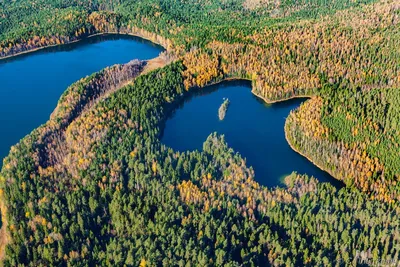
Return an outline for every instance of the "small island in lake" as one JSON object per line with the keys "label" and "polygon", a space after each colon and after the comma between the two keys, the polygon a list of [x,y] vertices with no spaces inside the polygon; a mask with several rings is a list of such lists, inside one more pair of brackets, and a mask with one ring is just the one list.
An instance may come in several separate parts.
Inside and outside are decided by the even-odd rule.
{"label": "small island in lake", "polygon": [[224,120],[229,104],[230,104],[229,99],[224,99],[224,101],[221,105],[218,111],[218,114],[219,118],[221,121]]}
{"label": "small island in lake", "polygon": [[228,0],[117,0],[28,0],[0,1],[0,124],[2,128],[0,149],[0,266],[162,266],[328,266],[399,265],[400,253],[400,89],[399,67],[400,63],[400,0]]}

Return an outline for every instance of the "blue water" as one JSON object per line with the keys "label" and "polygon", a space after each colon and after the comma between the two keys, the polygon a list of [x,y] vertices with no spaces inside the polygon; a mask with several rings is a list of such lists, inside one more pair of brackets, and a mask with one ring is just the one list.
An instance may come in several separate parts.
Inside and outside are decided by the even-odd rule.
{"label": "blue water", "polygon": [[[247,159],[247,165],[253,167],[255,172],[255,178],[260,184],[270,187],[281,185],[282,178],[295,171],[312,175],[322,182],[330,182],[336,186],[340,186],[339,182],[327,173],[319,169],[306,159],[292,150],[285,139],[284,130],[285,119],[293,109],[297,108],[306,99],[299,99],[268,105],[251,93],[251,84],[244,82],[226,82],[203,89],[195,93],[173,112],[166,122],[161,141],[166,145],[178,151],[201,150],[203,143],[212,132],[224,134],[228,145]],[[224,98],[228,98],[230,102],[224,121],[220,121],[218,117],[218,110]]]}
{"label": "blue water", "polygon": [[[166,123],[162,140],[168,146],[181,151],[202,149],[202,145],[210,133],[215,132],[225,135],[228,144],[246,158],[248,165],[253,166],[257,179],[261,184],[272,187],[280,184],[281,178],[295,171],[315,176],[321,181],[328,181],[337,185],[337,181],[291,149],[284,138],[284,122],[290,111],[300,105],[303,100],[294,100],[268,105],[250,93],[250,84],[243,82],[229,82],[206,88],[191,95],[171,116]],[[56,106],[58,99],[68,86],[83,77],[113,64],[127,62],[133,59],[148,59],[156,57],[162,50],[162,48],[139,38],[117,35],[93,37],[78,43],[50,48],[0,61],[0,159],[6,156],[10,148],[33,129],[46,122]],[[218,119],[218,109],[224,98],[229,98],[231,104],[223,121]]]}
{"label": "blue water", "polygon": [[155,57],[161,52],[162,48],[142,39],[129,36],[113,35],[107,35],[90,38],[77,43],[50,48],[0,61],[0,123],[1,127],[0,138],[0,168],[2,163],[2,159],[8,154],[10,147],[41,124],[45,123],[56,106],[58,100],[67,87],[81,78],[114,64],[127,62],[133,59],[150,59]]}

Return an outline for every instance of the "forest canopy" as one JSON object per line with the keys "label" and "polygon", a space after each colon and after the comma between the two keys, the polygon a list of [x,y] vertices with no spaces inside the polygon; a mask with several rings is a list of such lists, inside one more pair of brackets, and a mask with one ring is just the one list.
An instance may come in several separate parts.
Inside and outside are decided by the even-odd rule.
{"label": "forest canopy", "polygon": [[[223,1],[209,0],[77,1],[0,1],[0,57],[6,57],[48,46],[76,41],[91,35],[114,32],[141,36],[163,45],[168,51],[158,58],[161,68],[149,68],[151,62],[136,61],[110,67],[76,82],[66,90],[48,122],[35,130],[13,147],[4,162],[0,177],[1,237],[7,241],[2,259],[5,266],[99,265],[120,266],[187,265],[214,266],[303,266],[341,266],[396,261],[400,258],[400,205],[399,117],[400,57],[400,7],[396,0],[337,0],[333,1],[299,0],[271,1],[267,0]],[[311,98],[286,118],[285,132],[289,145],[346,184],[341,190],[304,174],[294,173],[285,178],[285,187],[267,188],[254,181],[254,172],[239,153],[232,150],[221,135],[213,132],[205,142],[202,151],[177,152],[159,142],[165,119],[193,90],[201,90],[208,85],[229,78],[252,80],[252,92],[269,103],[301,96]]]}

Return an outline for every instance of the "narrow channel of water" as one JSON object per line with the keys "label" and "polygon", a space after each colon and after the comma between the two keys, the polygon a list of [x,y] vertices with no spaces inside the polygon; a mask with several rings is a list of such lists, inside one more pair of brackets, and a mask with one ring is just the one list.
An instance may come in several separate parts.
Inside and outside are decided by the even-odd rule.
{"label": "narrow channel of water", "polygon": [[[330,182],[336,186],[340,186],[340,182],[315,166],[305,158],[292,150],[285,139],[284,130],[284,123],[291,110],[296,108],[306,99],[296,99],[279,103],[268,105],[251,93],[251,83],[242,81],[233,81],[219,84],[197,91],[185,100],[183,104],[174,111],[166,122],[161,141],[166,145],[178,151],[195,150],[201,150],[203,143],[211,132],[224,134],[228,145],[247,159],[247,165],[254,167],[256,180],[261,184],[270,187],[281,185],[281,179],[294,171],[314,176],[322,182]],[[224,121],[219,121],[218,110],[224,98],[228,98],[230,102]]]}
{"label": "narrow channel of water", "polygon": [[10,147],[34,129],[48,120],[60,97],[67,87],[77,80],[109,66],[119,63],[125,63],[133,59],[150,59],[156,57],[164,48],[142,39],[126,35],[103,35],[93,37],[72,44],[52,47],[6,59],[0,61],[0,169],[2,164],[2,159],[8,154]]}

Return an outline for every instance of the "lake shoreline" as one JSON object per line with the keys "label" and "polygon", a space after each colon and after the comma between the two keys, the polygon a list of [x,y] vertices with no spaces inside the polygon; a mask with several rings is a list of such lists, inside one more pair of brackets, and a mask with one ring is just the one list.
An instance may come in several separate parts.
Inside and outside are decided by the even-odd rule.
{"label": "lake shoreline", "polygon": [[[275,100],[271,100],[264,97],[257,93],[253,87],[252,85],[251,87],[251,93],[262,100],[266,103],[269,104],[273,104],[288,101],[293,99],[297,99],[304,98],[309,99],[315,95],[295,95],[288,97]],[[254,81],[253,80],[248,78],[232,77],[227,77],[219,81],[215,81],[210,83],[203,87],[200,87],[200,89],[205,87],[217,85],[225,82],[234,81],[247,81],[252,83]]]}
{"label": "lake shoreline", "polygon": [[168,50],[166,46],[154,40],[150,39],[150,37],[145,37],[144,35],[138,34],[129,33],[113,32],[106,32],[102,33],[97,33],[86,36],[82,38],[61,44],[48,45],[27,50],[10,55],[4,57],[0,57],[0,61],[23,55],[36,52],[42,50],[50,48],[59,47],[66,45],[69,45],[81,42],[85,40],[99,36],[114,35],[119,35],[123,36],[126,35],[130,36],[137,37],[150,42],[156,45],[157,45],[161,46],[164,50]]}
{"label": "lake shoreline", "polygon": [[[49,115],[43,116],[36,126],[32,129],[27,130],[27,133],[22,133],[20,139],[12,141],[12,145],[8,146],[8,151],[4,150],[4,159],[2,154],[3,150],[0,144],[0,171],[2,173],[5,167],[2,163],[5,158],[9,157],[14,146],[23,142],[39,129],[45,129],[49,126],[53,116],[57,114],[60,102],[64,94],[72,94],[69,91],[71,87],[78,83],[83,79],[93,74],[101,72],[108,68],[118,65],[125,65],[118,62],[115,58],[119,58],[117,50],[113,50],[113,56],[111,61],[117,61],[107,64],[101,65],[99,70],[90,71],[88,74],[76,75],[80,77],[66,87],[53,87],[52,90],[56,90],[60,89],[60,95],[53,99],[55,103],[55,107],[52,106],[49,110]],[[130,35],[138,38],[128,38],[129,42],[145,47],[152,51],[149,59],[144,59],[140,60],[146,62],[146,67],[149,62],[157,61],[150,66],[150,70],[166,63],[160,57],[160,52],[165,51],[165,47],[141,36],[131,34],[109,33],[98,33],[86,37],[63,44],[40,47],[20,52],[0,59],[0,64],[4,62],[4,66],[8,66],[14,64],[18,64],[18,60],[7,60],[5,59],[16,57],[25,54],[29,57],[36,51],[53,47],[67,45],[74,43],[82,42],[88,39],[104,35],[115,35],[119,36]],[[6,217],[9,211],[5,203],[4,196],[0,196],[0,210],[1,214],[0,241],[0,262],[4,258],[5,246],[11,242],[11,236],[8,229],[9,227]],[[111,90],[99,96],[99,98],[93,100],[93,106],[114,92]],[[40,54],[39,57],[47,57],[53,54],[56,55],[60,51],[51,51],[48,53]],[[132,81],[128,80],[117,87],[115,91],[122,88]],[[124,38],[112,38],[112,42],[125,42]],[[126,59],[120,62],[125,62],[132,59],[130,54],[126,53]],[[141,52],[137,54],[140,58],[142,54],[151,53],[143,50],[137,50]],[[81,110],[80,117],[87,111],[85,110]],[[142,42],[139,38],[149,41],[147,42]],[[92,42],[87,42],[88,46],[92,46]],[[10,75],[3,74],[6,77],[10,77]],[[88,61],[92,63],[98,60]],[[3,179],[0,173],[0,180]],[[72,50],[77,49],[74,46]],[[85,47],[84,49],[89,49],[89,47]],[[17,73],[15,70],[11,73]],[[103,42],[102,38],[99,42]],[[43,118],[44,122],[40,122]],[[1,62],[3,58],[5,61]],[[58,60],[57,63],[61,64]]]}
{"label": "lake shoreline", "polygon": [[291,141],[288,135],[287,124],[286,120],[285,122],[284,131],[286,140],[291,149],[297,153],[305,158],[318,168],[323,171],[327,173],[336,180],[342,183],[345,187],[346,185],[343,180],[337,179],[335,175],[333,175],[332,171],[328,170],[324,168],[318,164],[309,156],[294,147],[294,146],[291,142]]}
{"label": "lake shoreline", "polygon": [[293,99],[297,99],[304,98],[309,99],[314,96],[312,95],[296,95],[280,99],[276,100],[270,100],[262,96],[257,93],[256,93],[254,89],[252,89],[251,92],[256,96],[261,99],[268,104],[273,104],[288,101]]}
{"label": "lake shoreline", "polygon": [[[188,92],[190,96],[182,100],[182,98],[177,99],[171,107],[174,111],[168,111],[168,114],[160,128],[161,130],[159,138],[163,145],[181,151],[202,150],[201,146],[207,135],[203,130],[211,127],[207,133],[217,131],[222,134],[226,134],[223,129],[234,129],[228,125],[233,122],[228,114],[227,126],[221,126],[220,121],[214,112],[221,106],[221,99],[228,99],[234,103],[240,103],[235,101],[247,101],[252,99],[268,109],[271,108],[274,113],[286,108],[287,112],[278,114],[280,123],[275,125],[276,130],[280,135],[275,137],[272,142],[278,142],[284,146],[287,154],[295,158],[291,171],[276,171],[277,174],[272,177],[281,177],[282,173],[289,174],[294,170],[300,173],[307,173],[315,177],[321,182],[326,182],[331,183],[335,188],[340,188],[342,185],[335,183],[340,181],[333,177],[327,172],[308,158],[296,151],[293,147],[288,145],[288,141],[284,136],[284,131],[285,119],[291,110],[295,110],[303,101],[308,101],[300,96],[294,97],[293,102],[288,99],[288,105],[282,103],[273,108],[269,105],[265,105],[265,101],[260,101],[251,89],[250,79],[246,79],[235,77],[228,77],[224,79],[216,79],[205,86],[201,87],[191,87]],[[221,89],[225,90],[232,86],[245,87],[248,98],[235,99],[235,94],[227,93],[216,93]],[[188,123],[197,118],[200,124],[205,123],[203,127],[194,133],[189,130],[182,131],[192,137],[186,140],[178,128],[184,129]],[[254,162],[250,163],[255,169],[260,171],[260,178],[267,177],[265,169],[257,159]],[[206,105],[213,105],[212,111],[208,114],[205,110],[202,116],[197,116],[195,111]],[[273,179],[262,180],[256,179],[260,184],[271,187],[281,185],[275,183]],[[242,116],[236,117],[238,114],[235,110],[236,105],[233,104],[232,115],[236,118],[242,118],[247,116],[241,111]],[[253,155],[248,153],[240,146],[234,148],[242,155]],[[203,102],[195,99],[207,97],[210,102]],[[193,115],[190,119],[187,115],[181,116],[186,112]],[[209,95],[213,94],[218,94],[217,99]],[[175,119],[180,111],[179,120]],[[203,121],[206,115],[207,123]],[[235,132],[241,131],[230,132],[235,136]],[[270,159],[268,155],[263,155],[267,158]],[[174,122],[168,124],[171,119]],[[251,142],[246,146],[252,146]],[[270,116],[271,113],[263,115]],[[187,122],[182,123],[182,120]],[[243,136],[242,140],[246,139]]]}
{"label": "lake shoreline", "polygon": [[[284,132],[285,138],[290,148],[298,154],[302,156],[322,171],[327,173],[337,181],[341,183],[345,186],[345,184],[343,180],[337,179],[335,175],[333,175],[332,171],[328,170],[324,168],[318,164],[308,156],[297,149],[294,146],[290,141],[287,130],[286,124],[286,120],[285,119]],[[256,93],[253,87],[252,86],[251,93],[265,102],[265,103],[270,104],[274,104],[291,100],[296,99],[300,99],[302,98],[309,99],[313,97],[313,95],[296,95],[276,100],[270,100]],[[222,81],[213,82],[207,85],[206,87],[208,86],[212,86],[220,84],[224,82],[235,81],[248,81],[252,82],[252,80],[247,78],[228,77],[230,78],[227,78],[220,80]]]}

